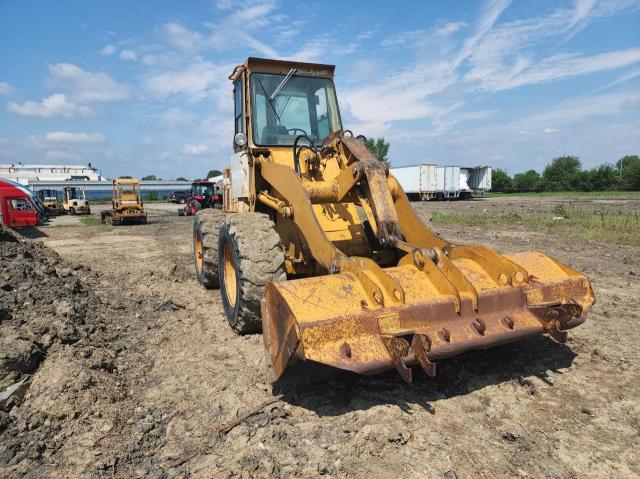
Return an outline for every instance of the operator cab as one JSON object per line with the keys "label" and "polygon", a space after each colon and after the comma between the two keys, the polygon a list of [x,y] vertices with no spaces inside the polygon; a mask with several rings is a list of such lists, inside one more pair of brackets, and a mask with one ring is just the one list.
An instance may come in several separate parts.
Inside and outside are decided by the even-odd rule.
{"label": "operator cab", "polygon": [[[248,140],[255,147],[293,146],[297,138],[305,135],[308,142],[318,145],[328,136],[343,129],[333,79],[334,65],[327,65],[249,58],[246,63],[237,67],[230,78],[234,81],[235,129],[236,136],[235,147],[236,151],[245,146]],[[250,94],[250,102],[244,97]]]}

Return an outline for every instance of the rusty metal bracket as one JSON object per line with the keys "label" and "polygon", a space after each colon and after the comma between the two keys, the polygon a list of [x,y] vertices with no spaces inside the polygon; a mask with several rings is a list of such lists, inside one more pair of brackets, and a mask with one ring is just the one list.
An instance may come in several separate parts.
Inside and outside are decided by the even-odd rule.
{"label": "rusty metal bracket", "polygon": [[360,180],[363,169],[363,165],[358,161],[346,166],[335,179],[337,186],[337,201],[340,202],[346,196],[356,183]]}
{"label": "rusty metal bracket", "polygon": [[549,304],[528,305],[529,309],[542,324],[546,332],[556,340],[561,343],[566,343],[568,335],[564,330],[568,322],[576,320],[581,316],[583,309],[580,305],[572,303],[566,304],[553,303]]}
{"label": "rusty metal bracket", "polygon": [[414,334],[412,341],[411,347],[414,352],[417,362],[428,376],[433,377],[436,375],[436,364],[430,361],[427,354],[431,347],[431,342],[427,335],[421,334]]}
{"label": "rusty metal bracket", "polygon": [[403,357],[407,357],[409,350],[409,342],[403,338],[388,336],[381,336],[381,339],[391,359],[393,364],[404,381],[408,383],[412,383],[412,371],[404,362]]}
{"label": "rusty metal bracket", "polygon": [[338,268],[339,272],[347,272],[351,273],[360,281],[371,301],[374,305],[381,306],[388,306],[396,304],[401,304],[405,302],[405,292],[401,285],[394,279],[384,272],[382,268],[370,258],[358,257],[346,257],[341,259],[338,264]]}
{"label": "rusty metal bracket", "polygon": [[480,245],[467,245],[463,246],[452,246],[445,250],[445,252],[451,261],[460,258],[467,258],[479,264],[496,282],[499,286],[514,285],[519,285],[529,281],[529,276],[526,270],[503,256],[499,255],[487,247]]}
{"label": "rusty metal bracket", "polygon": [[465,296],[471,299],[473,310],[478,311],[478,294],[476,289],[473,285],[462,273],[448,257],[440,250],[436,248],[435,250],[437,255],[437,266],[456,289],[461,298]]}
{"label": "rusty metal bracket", "polygon": [[445,295],[451,295],[454,299],[456,313],[460,313],[461,309],[461,298],[459,293],[454,284],[447,276],[436,264],[438,260],[438,255],[436,250],[426,248],[424,249],[415,249],[410,253],[406,255],[400,260],[399,265],[411,264],[424,273],[433,286],[437,289],[440,294]]}

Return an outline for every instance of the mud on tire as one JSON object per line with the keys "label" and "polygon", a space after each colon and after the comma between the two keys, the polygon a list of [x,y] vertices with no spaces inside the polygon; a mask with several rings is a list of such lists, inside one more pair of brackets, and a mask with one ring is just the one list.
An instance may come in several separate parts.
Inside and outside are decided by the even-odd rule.
{"label": "mud on tire", "polygon": [[221,225],[225,216],[224,211],[208,209],[199,211],[194,218],[193,242],[194,246],[194,262],[197,280],[207,289],[219,288],[218,261],[218,238]]}
{"label": "mud on tire", "polygon": [[223,305],[230,327],[240,334],[260,332],[262,328],[260,303],[265,285],[270,282],[286,280],[283,246],[269,215],[253,212],[228,215],[225,219],[220,230],[218,257],[218,268],[220,272],[220,286]]}

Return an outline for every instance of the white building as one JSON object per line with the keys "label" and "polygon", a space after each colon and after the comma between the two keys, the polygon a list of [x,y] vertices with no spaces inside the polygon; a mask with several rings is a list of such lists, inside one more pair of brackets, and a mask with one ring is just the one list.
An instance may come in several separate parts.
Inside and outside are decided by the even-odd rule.
{"label": "white building", "polygon": [[27,185],[31,182],[44,181],[57,181],[81,180],[92,181],[108,181],[108,179],[102,176],[97,169],[90,164],[86,165],[27,164],[17,163],[15,164],[0,164],[0,179],[6,179],[18,182]]}

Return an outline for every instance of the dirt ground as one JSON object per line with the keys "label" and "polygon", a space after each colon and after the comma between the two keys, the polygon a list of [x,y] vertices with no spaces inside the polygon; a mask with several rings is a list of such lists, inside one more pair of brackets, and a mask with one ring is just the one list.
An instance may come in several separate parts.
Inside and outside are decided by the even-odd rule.
{"label": "dirt ground", "polygon": [[[159,209],[151,214],[148,225],[122,227],[88,226],[44,227],[40,236],[19,242],[0,242],[0,339],[4,347],[22,340],[24,349],[0,354],[0,391],[25,378],[20,392],[0,404],[0,477],[270,477],[411,478],[544,477],[565,478],[640,477],[640,250],[635,248],[568,239],[542,231],[530,231],[517,227],[472,228],[432,226],[441,235],[454,242],[482,243],[503,252],[538,249],[591,277],[597,300],[587,323],[572,331],[566,346],[542,336],[485,351],[474,352],[438,362],[438,374],[433,380],[416,369],[412,386],[404,384],[396,372],[370,377],[337,374],[317,382],[310,379],[272,386],[270,366],[259,335],[236,336],[227,325],[218,291],[204,291],[195,280],[192,255],[192,218],[169,216]],[[467,202],[413,203],[426,220],[432,211],[517,211],[521,215],[552,211],[557,204],[577,199],[543,198],[493,198]],[[272,398],[274,402],[220,436],[220,425]],[[616,204],[639,212],[640,201],[631,199]],[[601,207],[608,200],[585,200],[584,208]]]}

